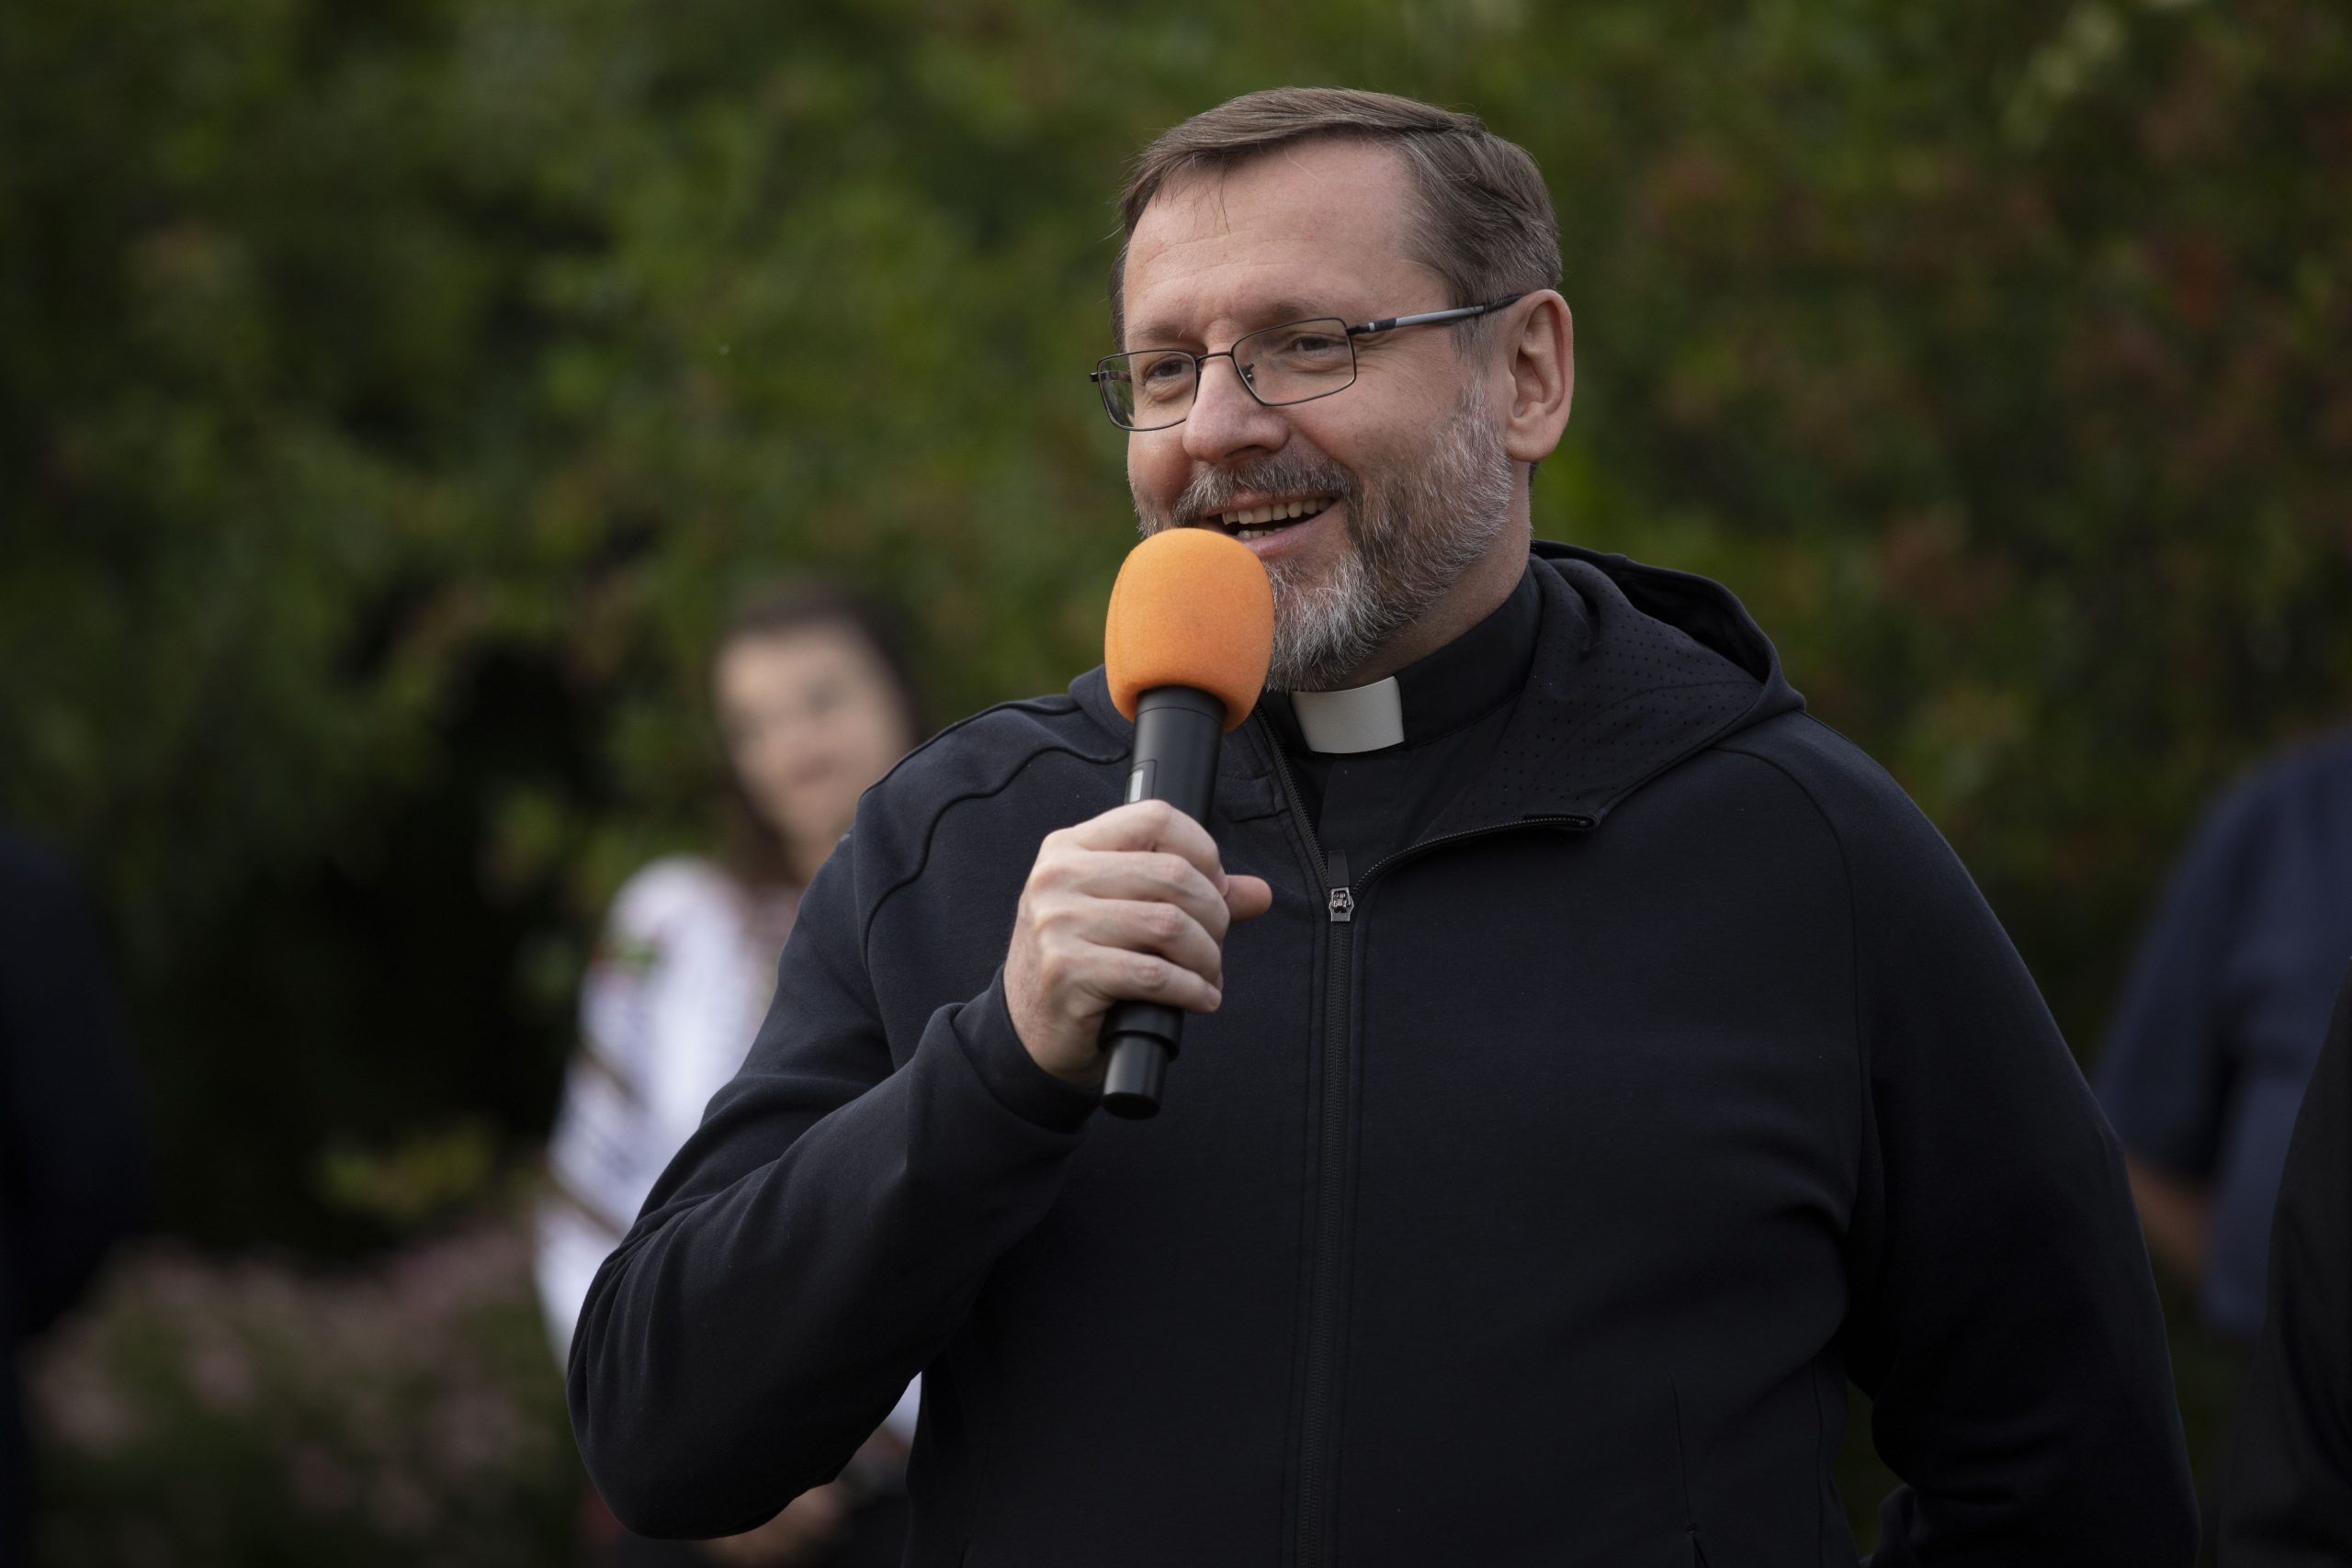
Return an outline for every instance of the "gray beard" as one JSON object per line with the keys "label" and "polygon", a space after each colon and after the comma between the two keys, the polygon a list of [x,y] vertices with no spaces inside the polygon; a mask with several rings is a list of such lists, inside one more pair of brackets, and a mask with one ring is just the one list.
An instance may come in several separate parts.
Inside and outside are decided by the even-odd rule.
{"label": "gray beard", "polygon": [[1350,549],[1320,574],[1306,562],[1278,559],[1268,563],[1275,606],[1275,628],[1267,688],[1283,692],[1334,690],[1404,628],[1422,617],[1507,528],[1515,479],[1498,426],[1474,389],[1465,387],[1425,448],[1389,464],[1367,480],[1318,455],[1283,453],[1244,470],[1209,469],[1189,485],[1167,517],[1138,513],[1144,534],[1156,533],[1182,518],[1220,510],[1242,493],[1332,492],[1346,502]]}

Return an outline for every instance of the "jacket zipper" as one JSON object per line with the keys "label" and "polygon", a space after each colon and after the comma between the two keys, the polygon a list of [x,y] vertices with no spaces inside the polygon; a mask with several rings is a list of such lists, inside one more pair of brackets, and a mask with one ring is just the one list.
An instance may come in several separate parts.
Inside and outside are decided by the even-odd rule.
{"label": "jacket zipper", "polygon": [[1351,966],[1354,901],[1343,853],[1325,854],[1306,813],[1278,739],[1269,735],[1268,744],[1289,810],[1324,886],[1329,933],[1322,1063],[1322,1100],[1317,1159],[1318,1185],[1300,1455],[1296,1568],[1324,1568],[1329,1539],[1324,1519],[1329,1495],[1330,1439],[1340,1284],[1339,1232],[1343,1218],[1349,984]]}
{"label": "jacket zipper", "polygon": [[1326,981],[1317,1204],[1300,1459],[1296,1568],[1327,1568],[1330,1545],[1327,1519],[1332,1485],[1332,1427],[1340,1285],[1340,1235],[1346,1207],[1345,1159],[1353,926],[1359,893],[1380,871],[1431,849],[1525,827],[1553,825],[1581,831],[1593,827],[1593,818],[1576,815],[1534,817],[1452,833],[1408,847],[1377,862],[1351,882],[1343,852],[1323,852],[1276,737],[1265,738],[1293,819],[1323,878],[1329,938]]}

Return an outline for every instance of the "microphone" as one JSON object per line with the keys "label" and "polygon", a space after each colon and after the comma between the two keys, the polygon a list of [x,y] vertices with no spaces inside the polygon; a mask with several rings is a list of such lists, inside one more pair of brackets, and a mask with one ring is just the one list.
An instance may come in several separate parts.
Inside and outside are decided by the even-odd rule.
{"label": "microphone", "polygon": [[[1209,818],[1221,734],[1240,725],[1256,705],[1269,667],[1273,630],[1272,588],[1262,565],[1248,547],[1215,527],[1184,526],[1155,533],[1130,552],[1114,585],[1105,628],[1105,667],[1113,702],[1136,728],[1125,800],[1164,800],[1204,825]],[[1108,1059],[1102,1104],[1113,1114],[1137,1120],[1156,1114],[1168,1066],[1179,1053],[1184,1013],[1166,1004],[1130,1000],[1114,1003],[1106,1015],[1100,1043]]]}

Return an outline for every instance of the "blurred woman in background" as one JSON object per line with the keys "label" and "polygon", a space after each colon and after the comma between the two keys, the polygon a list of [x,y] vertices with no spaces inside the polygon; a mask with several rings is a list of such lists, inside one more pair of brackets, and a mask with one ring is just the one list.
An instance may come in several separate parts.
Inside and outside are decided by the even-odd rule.
{"label": "blurred woman in background", "polygon": [[[920,708],[904,646],[889,618],[864,597],[826,584],[796,584],[758,598],[727,626],[713,660],[713,696],[730,773],[729,834],[718,860],[673,855],[645,866],[619,890],[582,987],[581,1046],[570,1067],[549,1151],[553,1190],[538,1218],[537,1279],[558,1362],[562,1362],[593,1274],[628,1229],[657,1178],[698,1123],[707,1101],[738,1069],[771,1001],[777,960],[805,886],[852,823],[857,800],[921,736]],[[708,1560],[772,1568],[899,1562],[892,1499],[913,1432],[913,1389],[841,1481],[805,1495],[758,1532],[691,1549],[626,1539],[607,1515],[592,1522],[591,1560],[621,1564]]]}

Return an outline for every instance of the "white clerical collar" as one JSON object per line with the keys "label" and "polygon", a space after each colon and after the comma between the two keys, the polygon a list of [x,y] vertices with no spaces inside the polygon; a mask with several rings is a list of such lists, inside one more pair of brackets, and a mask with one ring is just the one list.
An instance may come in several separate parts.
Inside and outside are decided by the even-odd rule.
{"label": "white clerical collar", "polygon": [[1300,691],[1290,694],[1292,707],[1306,747],[1314,752],[1342,754],[1364,752],[1397,745],[1404,740],[1400,686],[1395,675],[1367,685],[1340,691]]}

